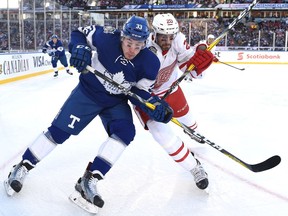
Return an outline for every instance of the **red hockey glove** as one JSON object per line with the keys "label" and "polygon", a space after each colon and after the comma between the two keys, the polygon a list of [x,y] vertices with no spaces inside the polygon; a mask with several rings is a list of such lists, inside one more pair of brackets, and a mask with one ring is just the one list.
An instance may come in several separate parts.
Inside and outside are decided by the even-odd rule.
{"label": "red hockey glove", "polygon": [[198,73],[196,74],[199,75],[210,66],[213,61],[214,56],[210,51],[206,50],[197,49],[197,50],[193,56],[188,60],[187,64],[187,68],[189,68],[189,66],[193,64],[195,66],[194,70]]}

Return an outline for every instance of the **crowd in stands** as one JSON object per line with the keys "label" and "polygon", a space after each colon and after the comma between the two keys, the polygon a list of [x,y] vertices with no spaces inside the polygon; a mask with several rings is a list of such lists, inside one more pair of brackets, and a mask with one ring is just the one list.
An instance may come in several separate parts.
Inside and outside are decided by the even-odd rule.
{"label": "crowd in stands", "polygon": [[[75,17],[72,17],[72,21],[63,20],[60,26],[59,19],[57,25],[50,19],[45,19],[45,26],[43,20],[38,20],[35,29],[33,20],[25,19],[20,30],[19,20],[9,20],[10,32],[7,31],[7,20],[0,20],[0,50],[4,51],[9,49],[8,41],[10,41],[10,50],[36,50],[41,49],[44,43],[49,39],[52,34],[58,34],[66,48],[68,44],[70,31],[76,29],[79,25],[79,20],[77,13]],[[221,40],[218,46],[255,47],[285,47],[285,37],[288,30],[288,19],[265,19],[249,20],[245,19],[229,32],[226,40]],[[181,26],[181,30],[187,37],[192,45],[205,38],[205,35],[209,34],[220,35],[223,31],[233,20],[233,18],[214,19],[216,18],[201,19],[197,18],[186,19],[180,15],[177,18]],[[185,0],[135,0],[130,1],[126,0],[97,0],[97,5],[118,6],[130,4],[147,4],[153,2],[165,4],[177,4],[198,3],[208,5],[222,3],[249,3],[253,0],[193,0],[189,1]],[[122,17],[124,19],[116,22],[111,15],[109,19],[104,20],[106,25],[111,25],[115,27],[121,27],[126,17]],[[24,7],[31,9],[34,0],[24,0]],[[262,0],[261,3],[281,3],[288,0]],[[35,1],[35,7],[43,7],[43,1]],[[90,20],[85,20],[80,24],[83,26],[92,24]],[[51,4],[54,0],[45,0]],[[79,0],[80,7],[82,1]],[[44,30],[46,24],[46,33]],[[87,0],[89,4],[91,1]],[[62,0],[55,1],[61,2]]]}
{"label": "crowd in stands", "polygon": [[68,7],[83,7],[87,5],[88,1],[89,0],[74,0],[73,2],[73,6],[71,2],[73,1],[71,1],[59,0],[55,0],[62,5],[64,5]]}
{"label": "crowd in stands", "polygon": [[[274,50],[282,50],[285,46],[285,35],[288,30],[288,20],[261,20],[254,22],[247,20],[247,22],[241,22],[233,29],[227,34],[227,40],[221,40],[217,46],[238,47],[250,47],[251,49],[259,47],[263,48],[267,47],[271,47],[275,46],[277,48]],[[225,19],[221,24],[216,20],[211,20],[207,21],[207,20],[200,20],[182,23],[182,30],[187,36],[190,40],[190,44],[192,45],[196,44],[199,40],[205,39],[205,32],[219,36],[223,31],[234,19]],[[190,36],[188,32],[189,24],[191,25],[191,31]],[[207,22],[207,31],[205,28]]]}
{"label": "crowd in stands", "polygon": [[[151,4],[164,5],[162,4],[169,5],[179,5],[192,4],[196,4],[203,5],[200,7],[214,7],[219,4],[235,4],[250,3],[254,0],[129,0],[74,0],[72,5],[75,7],[83,7],[86,5],[90,6],[91,5],[101,6],[108,7],[114,7],[121,8],[126,5],[138,5]],[[45,4],[49,8],[53,9],[54,5],[58,8],[60,7],[60,3],[67,6],[67,7],[71,7],[71,1],[64,0],[40,0],[35,2],[35,8],[43,8]],[[34,6],[34,0],[23,0],[23,4],[24,8],[32,10]],[[261,3],[288,3],[288,0],[261,0]]]}
{"label": "crowd in stands", "polygon": [[[98,3],[99,6],[110,6],[121,7],[125,5],[131,5],[136,4],[134,5],[149,4],[159,4],[174,5],[195,4],[209,5],[213,7],[217,5],[218,4],[229,4],[233,3],[235,4],[250,3],[254,0],[134,0],[130,1],[126,0],[99,0]],[[287,2],[287,0],[262,0],[261,3],[283,3]]]}
{"label": "crowd in stands", "polygon": [[[33,21],[24,21],[24,32],[20,35],[19,27],[19,23],[13,22],[10,23],[10,46],[12,51],[21,49],[20,45],[20,41],[24,41],[24,44],[22,45],[22,49],[27,50],[35,50],[35,46],[34,35],[36,35],[36,50],[41,49],[44,44],[54,34],[53,27],[53,21],[46,22],[46,36],[45,38],[44,26],[43,22],[38,21],[34,33],[34,28]],[[67,21],[62,23],[62,27],[58,24],[55,29],[55,34],[59,35],[62,39],[64,46],[67,47],[69,42],[69,22]],[[8,50],[8,32],[2,30],[7,29],[7,23],[3,22],[0,22],[0,50]],[[70,29],[74,30],[79,27],[78,20],[74,20],[71,24]],[[20,37],[23,36],[23,38]]]}
{"label": "crowd in stands", "polygon": [[[259,20],[255,22],[248,20],[245,22],[241,22],[232,30],[227,34],[227,40],[221,40],[218,46],[239,47],[278,47],[282,49],[285,47],[285,35],[288,30],[288,20]],[[180,25],[180,29],[187,37],[187,38],[192,46],[201,40],[205,39],[205,34],[213,34],[218,37],[223,31],[233,20],[232,18],[230,19],[225,19],[220,23],[215,19],[191,19],[179,20]],[[38,22],[36,31],[37,39],[36,45],[37,49],[40,49],[53,33],[52,28],[53,24],[48,22],[46,28],[49,30],[45,33],[47,38],[44,37],[44,23]],[[24,46],[25,50],[34,50],[34,33],[33,22],[25,22],[24,41],[25,42]],[[11,47],[14,50],[19,49],[19,43],[20,39],[19,34],[19,27],[18,23],[10,24],[11,31],[10,35]],[[67,47],[69,40],[69,22],[64,22],[61,27],[62,31],[60,33],[60,26],[56,25],[56,33],[61,37],[65,47]],[[4,32],[0,30],[0,50],[8,50],[8,35]],[[70,27],[72,31],[78,27],[78,22],[72,22]],[[4,29],[7,28],[7,24],[0,22],[0,29]],[[114,25],[113,22],[109,21],[109,25]],[[118,22],[118,25],[122,25],[123,22]]]}

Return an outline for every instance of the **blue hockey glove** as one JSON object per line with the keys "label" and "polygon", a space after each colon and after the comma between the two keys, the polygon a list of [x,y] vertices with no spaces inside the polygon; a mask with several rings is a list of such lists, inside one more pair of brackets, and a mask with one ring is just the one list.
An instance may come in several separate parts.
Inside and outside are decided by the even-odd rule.
{"label": "blue hockey glove", "polygon": [[91,63],[92,51],[90,47],[84,44],[77,44],[73,46],[70,59],[70,65],[75,67],[78,71],[79,72],[83,72],[85,69],[87,65],[91,65]]}
{"label": "blue hockey glove", "polygon": [[42,51],[42,53],[45,53],[43,54],[47,53],[47,48],[43,48]]}
{"label": "blue hockey glove", "polygon": [[163,100],[160,100],[159,97],[155,96],[153,96],[147,101],[150,103],[154,105],[155,107],[155,109],[153,110],[149,108],[144,104],[142,104],[140,105],[141,109],[147,113],[151,119],[152,119],[158,122],[168,123],[171,119],[173,116],[173,109],[169,106],[167,102]]}

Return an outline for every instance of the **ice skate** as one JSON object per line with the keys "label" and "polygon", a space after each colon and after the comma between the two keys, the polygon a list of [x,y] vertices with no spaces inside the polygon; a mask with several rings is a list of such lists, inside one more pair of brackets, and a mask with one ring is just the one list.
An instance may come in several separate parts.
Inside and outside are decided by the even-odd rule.
{"label": "ice skate", "polygon": [[74,73],[70,72],[69,68],[68,70],[65,71],[70,75],[74,75],[72,74]]}
{"label": "ice skate", "polygon": [[25,160],[23,161],[22,161],[18,164],[13,166],[13,167],[8,176],[8,179],[4,181],[4,185],[7,193],[10,197],[11,196],[16,192],[19,193],[22,188],[24,180],[30,169],[31,170],[34,166],[30,161],[26,160]]}
{"label": "ice skate", "polygon": [[75,192],[73,193],[69,196],[70,200],[83,209],[91,213],[97,214],[96,213],[98,212],[98,208],[102,208],[104,204],[103,200],[97,191],[97,182],[102,179],[104,178],[97,172],[92,173],[91,171],[86,170],[86,171],[83,176],[84,177],[79,178],[75,186]]}
{"label": "ice skate", "polygon": [[194,178],[196,185],[198,188],[203,190],[207,188],[209,183],[208,178],[208,176],[201,164],[196,158],[197,164],[191,171],[191,172],[194,177]]}
{"label": "ice skate", "polygon": [[58,77],[58,71],[57,71],[55,72],[54,73],[54,77]]}

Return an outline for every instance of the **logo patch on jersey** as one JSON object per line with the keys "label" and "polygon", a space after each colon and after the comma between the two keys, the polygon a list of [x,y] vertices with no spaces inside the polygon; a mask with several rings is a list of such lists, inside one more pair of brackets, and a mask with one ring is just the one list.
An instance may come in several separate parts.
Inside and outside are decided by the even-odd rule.
{"label": "logo patch on jersey", "polygon": [[154,46],[150,46],[148,49],[156,55],[157,54],[157,50]]}
{"label": "logo patch on jersey", "polygon": [[170,79],[171,75],[172,74],[177,63],[177,59],[175,59],[175,61],[171,64],[170,65],[159,70],[154,87],[156,89],[160,87]]}
{"label": "logo patch on jersey", "polygon": [[127,66],[129,62],[130,61],[125,58],[126,57],[121,56],[121,57],[116,59],[116,61],[119,60],[121,64],[125,65],[126,66]]}
{"label": "logo patch on jersey", "polygon": [[120,55],[115,59],[114,63],[115,61],[115,63],[119,61],[121,64],[127,66],[129,64],[133,66],[134,67],[135,67],[133,63],[129,60],[124,57],[125,56]]}

